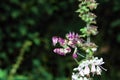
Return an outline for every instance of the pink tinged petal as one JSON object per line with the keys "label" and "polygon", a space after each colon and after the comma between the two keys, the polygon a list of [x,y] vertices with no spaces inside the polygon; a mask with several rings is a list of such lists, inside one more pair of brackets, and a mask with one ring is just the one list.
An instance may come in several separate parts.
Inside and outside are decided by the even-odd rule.
{"label": "pink tinged petal", "polygon": [[79,35],[78,34],[73,32],[70,32],[66,35],[67,39],[71,40],[75,40],[79,38]]}
{"label": "pink tinged petal", "polygon": [[53,38],[52,36],[52,40],[54,47],[58,42],[58,38],[59,37],[55,36]]}
{"label": "pink tinged petal", "polygon": [[58,42],[59,42],[61,46],[64,46],[66,42],[66,40],[62,38],[58,38]]}
{"label": "pink tinged petal", "polygon": [[80,70],[79,74],[82,76],[84,76],[84,74],[83,70],[84,69]]}
{"label": "pink tinged petal", "polygon": [[96,69],[94,64],[92,64],[91,68],[91,72],[94,73],[96,72]]}
{"label": "pink tinged petal", "polygon": [[96,68],[96,71],[97,75],[101,75],[102,70],[101,69],[98,65]]}
{"label": "pink tinged petal", "polygon": [[64,49],[67,51],[65,52],[70,53],[71,52],[71,48],[68,47]]}
{"label": "pink tinged petal", "polygon": [[61,48],[57,48],[53,50],[54,52],[60,55],[65,55],[64,51],[65,50]]}
{"label": "pink tinged petal", "polygon": [[68,44],[70,47],[74,48],[75,46],[72,41],[69,41]]}
{"label": "pink tinged petal", "polygon": [[84,73],[85,75],[89,75],[90,74],[90,70],[88,66],[85,66]]}
{"label": "pink tinged petal", "polygon": [[77,58],[79,56],[75,53],[73,53],[72,57],[75,58]]}

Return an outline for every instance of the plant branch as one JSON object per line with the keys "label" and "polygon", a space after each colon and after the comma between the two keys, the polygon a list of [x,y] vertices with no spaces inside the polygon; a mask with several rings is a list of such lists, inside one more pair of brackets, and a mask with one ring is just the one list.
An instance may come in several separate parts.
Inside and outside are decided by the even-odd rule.
{"label": "plant branch", "polygon": [[22,49],[21,47],[20,53],[17,59],[16,63],[15,63],[10,71],[9,75],[8,76],[8,80],[13,80],[14,76],[16,73],[16,72],[18,69],[23,60],[23,59],[26,49],[32,45],[32,42],[30,41],[25,41],[25,44],[24,42]]}

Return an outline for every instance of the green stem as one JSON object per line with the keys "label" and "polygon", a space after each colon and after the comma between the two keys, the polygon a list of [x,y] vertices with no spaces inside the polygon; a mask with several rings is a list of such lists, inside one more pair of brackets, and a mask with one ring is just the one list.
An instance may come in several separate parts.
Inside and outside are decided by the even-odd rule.
{"label": "green stem", "polygon": [[24,42],[22,49],[21,47],[21,51],[17,59],[16,63],[15,63],[10,71],[9,75],[8,76],[8,80],[14,80],[14,76],[16,73],[16,72],[23,60],[23,57],[27,48],[32,45],[31,41],[25,41],[25,44]]}
{"label": "green stem", "polygon": [[74,58],[75,62],[79,65],[79,64],[78,60]]}
{"label": "green stem", "polygon": [[[87,43],[90,43],[90,35],[87,35]],[[87,24],[87,29],[89,29],[90,24]]]}

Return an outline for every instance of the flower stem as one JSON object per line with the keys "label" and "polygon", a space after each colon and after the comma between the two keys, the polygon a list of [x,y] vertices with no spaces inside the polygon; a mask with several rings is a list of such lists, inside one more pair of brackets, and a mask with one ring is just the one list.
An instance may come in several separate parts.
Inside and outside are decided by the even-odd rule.
{"label": "flower stem", "polygon": [[79,65],[79,64],[78,60],[74,58],[75,62]]}
{"label": "flower stem", "polygon": [[[87,43],[90,43],[90,35],[87,35]],[[90,24],[87,24],[87,31],[89,28]]]}

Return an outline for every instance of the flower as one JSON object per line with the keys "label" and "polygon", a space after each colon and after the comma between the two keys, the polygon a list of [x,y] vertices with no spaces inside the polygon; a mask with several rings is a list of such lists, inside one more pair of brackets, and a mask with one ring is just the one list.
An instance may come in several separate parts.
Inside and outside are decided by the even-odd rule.
{"label": "flower", "polygon": [[66,47],[64,50],[67,52],[65,53],[70,53],[71,52],[71,48],[70,47]]}
{"label": "flower", "polygon": [[[71,52],[71,48],[75,49],[76,47],[77,49],[78,44],[80,46],[82,42],[82,41],[79,36],[78,33],[71,32],[67,34],[66,37],[68,39],[64,39],[60,37],[55,36],[51,38],[53,39],[52,40],[54,47],[58,42],[62,48],[55,48],[53,51],[58,54],[61,55],[66,55],[66,54]],[[77,58],[77,52],[78,51],[74,52],[73,57],[73,58]]]}
{"label": "flower", "polygon": [[94,35],[98,34],[97,27],[98,26],[91,25],[89,26],[87,32],[88,30],[88,34],[90,34]]}
{"label": "flower", "polygon": [[98,65],[96,68],[96,71],[97,75],[101,75],[102,70],[101,69]]}
{"label": "flower", "polygon": [[63,46],[67,44],[66,42],[68,41],[64,39],[59,37],[58,39],[58,43],[59,42],[61,46]]}
{"label": "flower", "polygon": [[85,73],[84,75],[84,70],[82,68],[79,73],[81,77],[82,75],[84,78]]}
{"label": "flower", "polygon": [[64,49],[62,48],[56,48],[52,51],[54,51],[54,53],[56,53],[60,55],[65,55]]}
{"label": "flower", "polygon": [[72,76],[72,80],[90,80],[86,77],[80,77],[78,73],[73,73]]}
{"label": "flower", "polygon": [[66,45],[66,41],[68,41],[64,39],[56,36],[54,36],[53,38],[52,36],[52,41],[54,46],[58,43],[62,46]]}
{"label": "flower", "polygon": [[96,69],[94,64],[92,64],[91,67],[91,72],[94,73],[96,72]]}
{"label": "flower", "polygon": [[84,77],[83,80],[90,80],[86,77]]}
{"label": "flower", "polygon": [[84,73],[84,75],[89,75],[90,73],[90,68],[87,66],[85,66]]}
{"label": "flower", "polygon": [[79,56],[75,53],[73,53],[72,57],[75,58],[77,58]]}
{"label": "flower", "polygon": [[86,77],[79,77],[81,76],[77,73],[72,73],[72,80],[90,80]]}
{"label": "flower", "polygon": [[96,73],[97,75],[101,75],[102,69],[106,71],[106,69],[105,69],[100,65],[104,64],[103,59],[103,58],[98,59],[98,57],[95,57],[91,62],[91,67],[92,65],[91,70],[92,73]]}
{"label": "flower", "polygon": [[52,36],[52,40],[54,47],[58,42],[58,38],[59,37],[55,36],[53,38]]}
{"label": "flower", "polygon": [[69,40],[78,40],[79,37],[78,33],[70,32],[68,32],[70,33],[66,35],[66,38]]}
{"label": "flower", "polygon": [[79,74],[72,73],[72,80],[78,80]]}
{"label": "flower", "polygon": [[[87,59],[81,62],[78,67],[73,69],[73,71],[75,71],[78,76],[79,74],[79,77],[86,77],[90,75],[90,73],[92,73],[94,77],[94,74],[99,75],[101,75],[102,69],[106,70],[100,65],[104,64],[103,59],[103,58],[98,59],[98,57],[94,57],[90,59]],[[85,78],[86,79],[81,79],[84,80],[89,80]],[[74,75],[75,75],[75,74],[74,73]],[[76,80],[76,79],[75,78],[75,80]]]}
{"label": "flower", "polygon": [[66,36],[66,37],[68,40],[68,45],[72,47],[73,48],[75,48],[77,45],[81,45],[83,40],[82,40],[78,34],[79,33],[69,32]]}
{"label": "flower", "polygon": [[86,51],[88,54],[90,51],[95,52],[97,49],[97,45],[95,43],[89,42],[90,43],[85,43],[82,45],[82,49]]}
{"label": "flower", "polygon": [[72,50],[68,47],[64,48],[55,48],[53,51],[58,54],[61,55],[66,55],[66,53],[70,53],[71,51]]}

